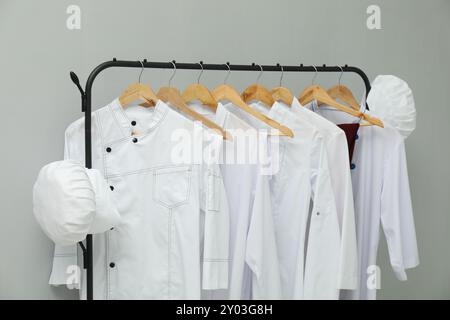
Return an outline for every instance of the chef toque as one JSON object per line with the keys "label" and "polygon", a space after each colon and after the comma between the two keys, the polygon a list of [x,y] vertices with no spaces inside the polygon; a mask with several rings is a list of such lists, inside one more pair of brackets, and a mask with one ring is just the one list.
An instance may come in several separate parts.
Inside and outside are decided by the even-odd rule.
{"label": "chef toque", "polygon": [[416,124],[416,112],[414,98],[411,90],[406,82],[396,76],[390,75],[378,75],[372,83],[372,87],[367,97],[367,102],[370,109],[370,113],[375,115],[391,126],[397,129],[405,139],[414,131]]}
{"label": "chef toque", "polygon": [[95,169],[88,169],[79,163],[71,160],[64,160],[50,163],[41,169],[33,189],[33,212],[39,224],[48,237],[60,245],[71,245],[85,239],[87,234],[101,233],[119,224],[120,216],[111,198],[111,191],[101,173]]}

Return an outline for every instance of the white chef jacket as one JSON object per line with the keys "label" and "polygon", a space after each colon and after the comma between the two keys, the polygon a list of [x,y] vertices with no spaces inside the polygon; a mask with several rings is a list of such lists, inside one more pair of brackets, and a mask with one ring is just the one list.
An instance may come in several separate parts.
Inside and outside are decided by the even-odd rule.
{"label": "white chef jacket", "polygon": [[[385,123],[384,129],[377,126],[365,126],[359,128],[352,161],[352,180],[356,219],[358,252],[359,278],[357,290],[346,292],[346,298],[357,299],[376,299],[376,285],[379,280],[373,272],[377,270],[376,262],[379,237],[380,223],[387,241],[391,265],[398,279],[403,281],[407,279],[405,270],[417,266],[419,262],[408,177],[404,141],[399,132]],[[346,113],[345,113],[324,105],[319,107],[314,102],[306,106],[336,124],[356,122],[360,120]],[[365,111],[365,104],[361,104],[361,111]]]}
{"label": "white chef jacket", "polygon": [[224,142],[225,151],[220,165],[228,201],[230,214],[229,279],[229,288],[205,292],[203,298],[208,299],[281,299],[281,284],[270,196],[269,176],[260,170],[265,161],[259,157],[258,153],[262,147],[267,153],[267,135],[263,132],[259,132],[235,115],[231,113],[219,102],[215,113],[201,104],[195,102],[189,104],[189,107],[213,121],[226,130],[233,136],[233,141]]}
{"label": "white chef jacket", "polygon": [[356,289],[357,281],[357,256],[356,233],[353,193],[350,170],[350,165],[347,140],[344,131],[330,121],[306,108],[302,106],[295,96],[291,106],[292,111],[299,115],[299,121],[305,121],[317,128],[323,137],[327,152],[330,176],[340,225],[341,237],[339,284],[339,289]]}
{"label": "white chef jacket", "polygon": [[[335,202],[328,169],[328,161],[323,139],[318,131],[312,126],[298,121],[298,116],[280,104],[275,104],[267,113],[269,117],[289,127],[294,133],[294,138],[284,137],[270,137],[279,141],[279,169],[271,178],[270,182],[271,196],[274,219],[283,295],[283,299],[338,299],[338,284],[340,237],[339,225]],[[228,110],[236,114],[256,128],[269,129],[264,123],[239,109],[226,104]],[[260,102],[250,104],[260,111],[269,109]]]}
{"label": "white chef jacket", "polygon": [[[153,109],[136,106],[123,108],[117,98],[112,103],[92,113],[92,165],[101,171],[113,190],[113,197],[123,222],[106,233],[94,235],[94,299],[200,299],[201,289],[213,289],[226,288],[228,284],[228,252],[229,222],[228,207],[221,174],[217,164],[207,164],[193,155],[181,158],[179,153],[188,154],[200,144],[200,150],[205,149],[204,144],[212,140],[216,146],[220,136],[199,134],[198,127],[194,122],[179,114],[160,100]],[[76,246],[61,247],[56,245],[50,284],[66,284],[68,262],[74,265],[76,258]],[[84,118],[70,125],[66,132],[65,158],[84,161]],[[85,278],[83,274],[81,296],[85,296]]]}

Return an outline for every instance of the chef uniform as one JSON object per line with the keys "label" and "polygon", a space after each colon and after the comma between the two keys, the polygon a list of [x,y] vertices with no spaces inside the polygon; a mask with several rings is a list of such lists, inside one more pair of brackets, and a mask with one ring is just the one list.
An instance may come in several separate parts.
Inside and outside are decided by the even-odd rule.
{"label": "chef uniform", "polygon": [[[101,172],[111,189],[111,195],[121,219],[120,223],[106,232],[94,235],[94,299],[200,299],[201,289],[207,290],[228,288],[228,253],[229,223],[228,206],[221,173],[217,164],[200,161],[194,156],[190,156],[193,146],[200,142],[201,151],[209,146],[220,146],[223,137],[213,134],[199,134],[199,128],[194,122],[181,115],[160,100],[154,108],[143,108],[139,106],[122,107],[116,98],[112,103],[92,113],[92,166]],[[68,267],[76,263],[76,244],[69,246],[56,245],[53,266],[50,283],[54,285],[66,284]],[[66,131],[65,144],[65,158],[84,163],[84,118],[72,123]],[[81,297],[85,297],[86,277],[82,276]]]}

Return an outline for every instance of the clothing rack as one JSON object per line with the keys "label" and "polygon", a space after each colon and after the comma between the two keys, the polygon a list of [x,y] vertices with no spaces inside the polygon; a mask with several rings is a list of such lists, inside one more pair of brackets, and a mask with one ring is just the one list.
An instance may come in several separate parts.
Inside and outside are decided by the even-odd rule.
{"label": "clothing rack", "polygon": [[[142,61],[136,61],[118,60],[114,58],[110,61],[104,62],[97,66],[90,74],[87,80],[84,91],[81,86],[78,77],[74,72],[70,72],[70,76],[72,80],[78,88],[81,94],[82,106],[82,111],[85,115],[85,164],[86,168],[92,168],[91,120],[92,104],[92,87],[95,79],[103,70],[114,67],[135,68],[144,68],[173,69],[174,65],[178,69],[193,70],[242,71],[287,72],[338,72],[357,73],[362,79],[365,86],[366,94],[368,94],[371,88],[369,80],[366,74],[359,68],[347,65],[343,66],[328,66],[324,64],[321,66],[305,66],[301,64],[297,66],[265,65],[250,64],[246,65],[231,64],[228,62],[224,64],[185,63],[179,63],[175,61],[169,62],[150,62],[145,59]],[[93,300],[93,242],[92,235],[87,235],[85,242],[78,242],[83,252],[83,263],[84,267],[87,271],[86,294],[87,300]]]}

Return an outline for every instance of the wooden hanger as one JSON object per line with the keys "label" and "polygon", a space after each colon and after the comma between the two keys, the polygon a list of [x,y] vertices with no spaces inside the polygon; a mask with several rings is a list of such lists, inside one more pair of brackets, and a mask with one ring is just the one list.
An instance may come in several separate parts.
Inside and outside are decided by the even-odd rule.
{"label": "wooden hanger", "polygon": [[242,99],[238,92],[232,87],[226,84],[226,81],[231,71],[229,65],[227,64],[229,70],[226,78],[224,84],[220,85],[213,90],[212,94],[216,101],[227,100],[231,102],[232,104],[250,114],[265,123],[269,126],[278,130],[281,133],[278,135],[293,137],[294,135],[291,129],[266,116],[258,111],[247,105]]}
{"label": "wooden hanger", "polygon": [[341,84],[341,79],[344,72],[342,67],[338,67],[341,69],[341,73],[338,80],[338,84],[328,89],[327,92],[333,100],[340,100],[355,110],[360,110],[360,105],[349,88],[344,85]]}
{"label": "wooden hanger", "polygon": [[327,92],[333,100],[340,100],[348,105],[353,109],[356,110],[360,110],[360,105],[349,88],[343,85],[335,85],[327,90]]}
{"label": "wooden hanger", "polygon": [[331,98],[325,90],[319,86],[315,85],[307,88],[303,91],[299,98],[300,104],[305,105],[314,100],[315,100],[319,103],[334,107],[335,108],[354,116],[362,119],[368,122],[373,125],[376,125],[380,127],[384,127],[383,122],[379,119],[371,116],[365,113],[360,112],[359,110],[355,110],[351,108],[341,104]]}
{"label": "wooden hanger", "polygon": [[202,69],[197,79],[197,83],[189,85],[183,92],[182,97],[186,104],[195,100],[199,100],[202,104],[207,106],[215,112],[217,108],[217,102],[212,95],[208,88],[201,84],[200,83],[200,79],[203,72],[203,65],[201,61],[199,64]]}
{"label": "wooden hanger", "polygon": [[282,101],[282,102],[290,107],[292,104],[294,96],[293,95],[291,91],[285,87],[282,86],[282,82],[284,71],[282,66],[280,66],[281,68],[281,74],[280,78],[279,85],[278,87],[274,87],[271,91],[272,98],[276,101]]}
{"label": "wooden hanger", "polygon": [[[300,95],[299,100],[302,105],[305,105],[314,100],[319,104],[320,103],[330,106],[354,116],[362,119],[368,122],[373,125],[384,127],[383,122],[380,120],[367,114],[363,113],[358,110],[355,110],[340,103],[335,100],[333,100],[323,88],[317,85],[312,84],[312,85],[307,87]],[[317,75],[317,68],[316,73]]]}
{"label": "wooden hanger", "polygon": [[271,93],[267,88],[260,84],[259,85],[259,80],[263,72],[263,68],[260,64],[259,66],[261,70],[259,76],[258,74],[257,82],[248,87],[243,91],[242,96],[243,101],[247,103],[250,101],[255,100],[260,101],[267,105],[269,107],[273,106],[274,100]]}
{"label": "wooden hanger", "polygon": [[231,135],[221,127],[212,121],[195,111],[189,108],[186,104],[178,89],[170,86],[171,81],[176,73],[176,66],[174,62],[172,62],[174,68],[174,72],[171,77],[169,81],[169,86],[160,88],[157,94],[158,98],[176,108],[183,113],[188,115],[194,119],[201,122],[206,126],[214,130],[220,134],[224,139],[229,140],[233,140]]}
{"label": "wooden hanger", "polygon": [[121,95],[119,99],[120,104],[124,107],[133,102],[137,100],[142,100],[144,101],[143,105],[147,107],[155,106],[158,99],[156,95],[151,88],[147,85],[140,83],[134,83],[129,86]]}
{"label": "wooden hanger", "polygon": [[134,83],[128,86],[122,94],[120,95],[119,100],[120,104],[124,107],[133,102],[137,100],[143,100],[146,107],[155,106],[158,100],[158,98],[149,85],[141,84],[141,76],[144,70],[144,66],[142,62],[141,63],[142,67],[141,72],[139,75],[138,83]]}

